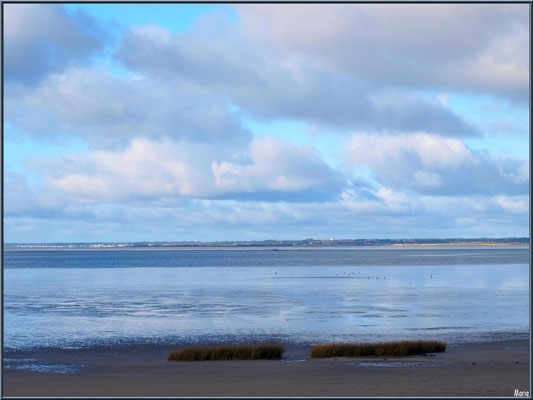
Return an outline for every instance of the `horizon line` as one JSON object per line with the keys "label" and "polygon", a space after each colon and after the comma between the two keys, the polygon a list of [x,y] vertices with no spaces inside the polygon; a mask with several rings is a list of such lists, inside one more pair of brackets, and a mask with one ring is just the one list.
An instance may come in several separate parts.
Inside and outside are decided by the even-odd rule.
{"label": "horizon line", "polygon": [[431,243],[440,243],[464,241],[469,242],[481,241],[485,242],[492,241],[505,241],[512,240],[530,243],[530,238],[526,236],[509,236],[507,237],[461,237],[439,238],[345,238],[335,239],[332,237],[328,239],[319,238],[291,239],[268,239],[246,240],[208,240],[204,241],[196,240],[144,240],[106,241],[65,241],[43,242],[5,242],[2,246],[25,245],[66,245],[117,244],[128,244],[132,245],[149,244],[165,244],[169,245],[176,244],[189,244],[193,245],[212,244],[221,244],[225,243],[233,244],[272,243],[284,244],[297,243],[302,243],[317,242],[314,244],[332,244],[342,242],[352,242],[356,243],[369,242],[394,242],[403,243],[408,242]]}

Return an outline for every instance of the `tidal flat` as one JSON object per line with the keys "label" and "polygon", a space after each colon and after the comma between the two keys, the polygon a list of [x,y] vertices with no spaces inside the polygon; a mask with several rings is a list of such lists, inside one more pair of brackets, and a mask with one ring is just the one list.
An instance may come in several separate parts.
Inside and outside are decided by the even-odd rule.
{"label": "tidal flat", "polygon": [[45,354],[28,352],[10,356],[30,357],[73,367],[83,365],[76,371],[45,371],[10,369],[4,371],[4,396],[185,396],[260,396],[272,397],[277,396],[335,396],[356,397],[381,396],[513,396],[515,389],[530,391],[529,339],[511,340],[448,345],[445,352],[427,356],[350,358],[344,357],[317,359],[309,358],[310,346],[289,346],[281,360],[180,361],[167,361],[167,355],[172,346],[148,346],[61,350],[51,350]]}
{"label": "tidal flat", "polygon": [[[513,395],[515,389],[529,390],[529,246],[434,246],[428,247],[384,247],[284,249],[184,250],[69,250],[7,250],[4,255],[4,388],[6,396],[373,396]],[[321,343],[359,343],[398,340],[434,340],[447,342],[445,353],[397,358],[310,358],[311,346]],[[287,349],[281,360],[236,360],[180,363],[166,361],[169,352],[179,346],[257,343],[281,343]]]}

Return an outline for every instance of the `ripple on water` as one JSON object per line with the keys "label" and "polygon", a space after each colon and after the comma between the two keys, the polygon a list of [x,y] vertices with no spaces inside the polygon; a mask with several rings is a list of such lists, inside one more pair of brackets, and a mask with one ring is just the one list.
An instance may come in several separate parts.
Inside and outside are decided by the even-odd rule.
{"label": "ripple on water", "polygon": [[6,358],[4,366],[6,369],[23,370],[34,372],[44,373],[67,374],[74,374],[80,372],[80,370],[87,366],[84,364],[57,364],[35,359],[14,359]]}
{"label": "ripple on water", "polygon": [[451,362],[352,362],[350,363],[346,363],[346,365],[360,367],[441,367],[451,365]]}

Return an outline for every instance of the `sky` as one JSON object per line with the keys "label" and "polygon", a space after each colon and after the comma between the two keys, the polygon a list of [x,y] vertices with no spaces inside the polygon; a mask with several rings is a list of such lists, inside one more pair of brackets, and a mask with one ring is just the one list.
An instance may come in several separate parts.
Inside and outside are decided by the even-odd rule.
{"label": "sky", "polygon": [[385,238],[456,238],[529,236],[529,7],[525,4],[4,4],[4,242],[11,243],[141,241]]}

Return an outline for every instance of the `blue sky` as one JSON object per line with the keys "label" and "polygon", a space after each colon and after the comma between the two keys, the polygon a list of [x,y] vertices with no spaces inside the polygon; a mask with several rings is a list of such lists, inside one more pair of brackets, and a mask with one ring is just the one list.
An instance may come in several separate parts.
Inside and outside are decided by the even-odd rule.
{"label": "blue sky", "polygon": [[529,236],[529,26],[527,5],[360,5],[94,4],[5,4],[5,112],[4,116],[5,240],[11,242],[174,240],[228,240],[324,238],[420,238]]}

